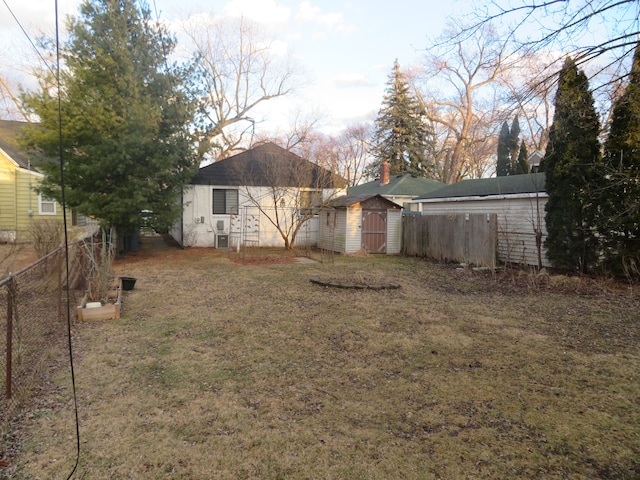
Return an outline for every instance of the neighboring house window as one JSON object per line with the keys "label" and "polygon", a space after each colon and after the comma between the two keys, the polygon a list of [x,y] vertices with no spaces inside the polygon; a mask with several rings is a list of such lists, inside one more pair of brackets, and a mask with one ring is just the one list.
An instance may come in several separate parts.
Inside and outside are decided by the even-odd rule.
{"label": "neighboring house window", "polygon": [[213,206],[212,210],[213,214],[238,214],[238,190],[228,189],[213,189]]}
{"label": "neighboring house window", "polygon": [[302,214],[308,214],[313,213],[314,208],[322,205],[323,194],[322,190],[306,190],[300,192],[300,210]]}
{"label": "neighboring house window", "polygon": [[47,197],[39,193],[38,197],[39,211],[39,215],[56,215],[57,211],[56,210],[56,203],[54,200]]}

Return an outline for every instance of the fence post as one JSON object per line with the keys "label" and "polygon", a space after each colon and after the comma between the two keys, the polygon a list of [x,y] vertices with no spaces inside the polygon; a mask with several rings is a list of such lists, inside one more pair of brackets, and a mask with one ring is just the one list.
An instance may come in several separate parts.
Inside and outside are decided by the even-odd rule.
{"label": "fence post", "polygon": [[13,322],[14,283],[13,276],[10,276],[9,282],[7,284],[7,321],[6,344],[6,372],[5,379],[6,383],[5,390],[5,396],[7,400],[11,399],[12,393],[12,344]]}
{"label": "fence post", "polygon": [[60,252],[59,250],[54,259],[56,263],[57,279],[57,302],[58,320],[61,321],[63,317],[62,312],[63,312],[62,297],[62,284],[63,280],[62,275],[62,262],[60,256]]}

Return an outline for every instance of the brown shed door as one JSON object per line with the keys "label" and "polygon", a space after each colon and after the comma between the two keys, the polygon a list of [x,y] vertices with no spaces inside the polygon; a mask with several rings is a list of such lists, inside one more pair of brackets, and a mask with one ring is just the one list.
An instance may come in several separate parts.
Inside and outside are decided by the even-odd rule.
{"label": "brown shed door", "polygon": [[383,210],[363,210],[362,215],[362,245],[365,250],[370,253],[386,253],[386,226],[387,212]]}

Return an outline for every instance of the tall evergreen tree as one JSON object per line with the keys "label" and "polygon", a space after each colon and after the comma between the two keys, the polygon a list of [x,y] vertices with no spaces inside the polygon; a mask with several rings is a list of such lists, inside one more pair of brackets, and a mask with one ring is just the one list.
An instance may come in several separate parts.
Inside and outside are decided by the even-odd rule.
{"label": "tall evergreen tree", "polygon": [[520,129],[518,117],[516,114],[512,123],[511,127],[509,131],[508,143],[509,153],[509,175],[512,175],[516,174],[520,142],[519,135],[520,137]]}
{"label": "tall evergreen tree", "polygon": [[626,262],[633,261],[640,266],[640,41],[636,47],[628,83],[622,96],[615,102],[608,136],[605,145],[605,172],[607,180],[606,187],[602,189],[598,198],[601,209],[598,219],[598,225],[603,244],[607,267],[620,274],[624,269]]}
{"label": "tall evergreen tree", "polygon": [[509,175],[510,169],[509,147],[510,133],[509,126],[505,120],[502,126],[499,136],[498,141],[497,155],[496,176],[500,177]]}
{"label": "tall evergreen tree", "polygon": [[529,173],[528,154],[528,150],[524,141],[522,141],[520,145],[519,151],[517,159],[515,166],[514,173],[516,175]]}
{"label": "tall evergreen tree", "polygon": [[516,114],[510,129],[506,121],[503,123],[498,140],[496,176],[505,176],[518,174],[520,171],[518,164],[518,159],[520,143],[519,136],[521,132],[517,115]]}
{"label": "tall evergreen tree", "polygon": [[[120,232],[127,233],[140,225],[140,211],[152,210],[160,228],[166,228],[179,215],[180,209],[177,200],[183,188],[197,170],[188,133],[188,125],[191,118],[190,103],[181,89],[182,79],[176,69],[168,67],[167,58],[176,44],[164,28],[152,20],[148,6],[135,0],[85,0],[80,7],[80,16],[69,21],[70,38],[62,48],[65,70],[61,72],[60,107],[61,125],[58,120],[58,96],[48,88],[24,97],[25,103],[41,122],[25,133],[25,144],[39,149],[52,158],[59,158],[58,126],[62,132],[65,194],[67,205],[81,213],[97,217],[105,225],[115,226]],[[61,201],[61,179],[59,163],[52,162],[44,167],[46,177],[42,185],[42,193]],[[43,77],[43,84],[55,84],[51,78]]]}
{"label": "tall evergreen tree", "polygon": [[545,218],[548,235],[545,244],[548,257],[555,267],[567,270],[587,272],[593,268],[597,260],[597,245],[594,227],[594,203],[590,191],[595,178],[595,166],[600,162],[601,154],[598,138],[600,128],[592,94],[585,74],[579,70],[572,59],[568,58],[565,62],[559,76],[554,118],[550,131],[546,154],[541,163],[541,171],[546,172],[546,187],[549,198],[545,208],[546,212]]}
{"label": "tall evergreen tree", "polygon": [[375,174],[384,160],[389,162],[391,175],[409,173],[421,176],[429,176],[432,169],[433,135],[426,120],[424,109],[417,98],[412,93],[405,75],[401,71],[396,59],[392,73],[389,77],[382,105],[375,122],[376,127],[374,135],[374,152],[376,160],[369,168],[370,173]]}

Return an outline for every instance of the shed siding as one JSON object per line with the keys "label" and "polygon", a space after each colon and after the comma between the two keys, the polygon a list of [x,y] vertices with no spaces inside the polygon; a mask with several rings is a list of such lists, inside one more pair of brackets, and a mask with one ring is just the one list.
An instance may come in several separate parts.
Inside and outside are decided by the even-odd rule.
{"label": "shed siding", "polygon": [[345,253],[346,251],[347,239],[346,235],[347,227],[347,212],[344,210],[335,210],[336,220],[335,229],[333,233],[333,238],[332,242],[338,252]]}
{"label": "shed siding", "polygon": [[[362,229],[362,208],[328,208],[323,210],[320,216],[319,236],[318,247],[344,254],[351,254],[359,252],[363,248]],[[398,209],[387,209],[386,254],[397,254],[401,252],[402,231],[402,211]],[[335,224],[332,223],[335,216]]]}
{"label": "shed siding", "polygon": [[346,240],[345,253],[349,254],[359,252],[362,247],[362,210],[359,208],[347,208],[345,211],[346,220],[345,229],[346,235],[345,242]]}
{"label": "shed siding", "polygon": [[318,248],[331,251],[337,251],[335,247],[336,228],[337,220],[337,211],[334,209],[324,207],[320,213],[319,221]]}
{"label": "shed siding", "polygon": [[389,209],[387,212],[387,254],[398,254],[401,252],[402,236],[402,210],[396,209]]}
{"label": "shed siding", "polygon": [[[534,227],[539,225],[542,231],[542,243],[546,237],[546,231],[544,219],[544,210],[547,199],[546,195],[537,197],[511,199],[507,198],[493,199],[489,197],[480,199],[456,201],[445,200],[440,202],[426,202],[422,204],[423,214],[483,213],[496,213],[498,220],[498,256],[501,261],[534,265],[538,265],[536,239]],[[542,266],[551,266],[543,249],[542,254]]]}

